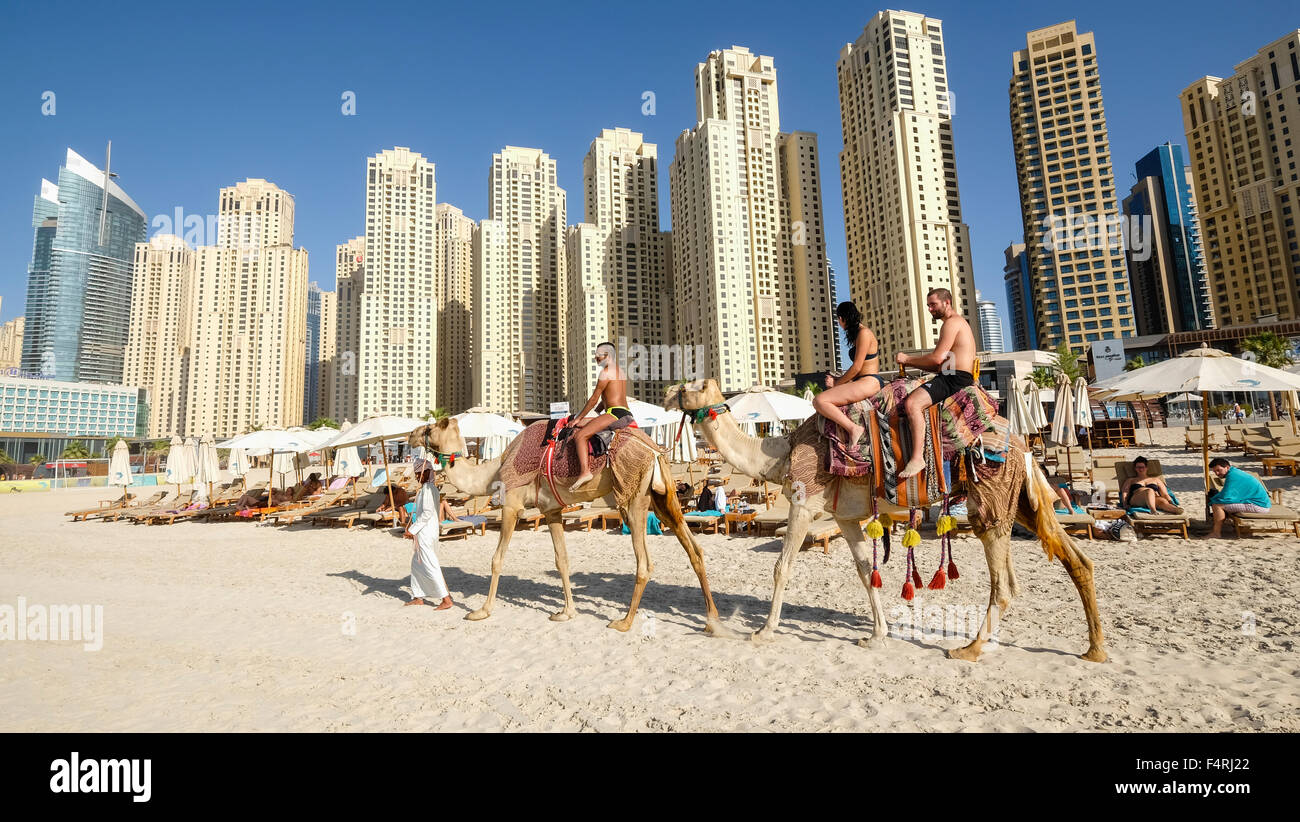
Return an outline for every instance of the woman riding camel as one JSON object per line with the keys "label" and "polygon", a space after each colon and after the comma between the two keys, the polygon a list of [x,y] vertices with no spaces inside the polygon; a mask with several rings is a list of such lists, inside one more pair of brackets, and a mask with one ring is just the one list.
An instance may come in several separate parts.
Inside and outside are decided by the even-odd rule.
{"label": "woman riding camel", "polygon": [[836,314],[838,323],[845,335],[851,361],[850,367],[838,378],[828,374],[825,379],[826,390],[815,396],[812,403],[819,414],[840,426],[846,433],[846,444],[851,446],[861,438],[864,430],[862,426],[854,424],[841,408],[874,396],[888,380],[879,375],[878,342],[873,332],[862,323],[861,313],[852,302],[847,301],[837,305]]}

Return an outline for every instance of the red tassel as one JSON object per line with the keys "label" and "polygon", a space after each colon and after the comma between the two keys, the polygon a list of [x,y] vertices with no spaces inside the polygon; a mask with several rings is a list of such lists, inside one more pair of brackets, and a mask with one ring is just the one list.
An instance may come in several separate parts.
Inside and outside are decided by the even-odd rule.
{"label": "red tassel", "polygon": [[947,576],[954,581],[959,580],[959,574],[955,561],[950,558],[948,565]]}
{"label": "red tassel", "polygon": [[914,568],[912,571],[912,583],[916,589],[923,589],[923,583],[918,571]]}
{"label": "red tassel", "polygon": [[911,601],[914,597],[914,588],[913,583],[909,580],[904,584],[901,596],[906,601]]}
{"label": "red tassel", "polygon": [[716,410],[712,408],[709,408],[708,415],[711,420],[716,420],[718,415]]}
{"label": "red tassel", "polygon": [[946,582],[946,576],[942,567],[940,567],[933,578],[928,587],[931,590],[941,590],[945,588]]}
{"label": "red tassel", "polygon": [[871,577],[871,586],[878,589],[883,587],[882,578],[878,570],[873,570]]}

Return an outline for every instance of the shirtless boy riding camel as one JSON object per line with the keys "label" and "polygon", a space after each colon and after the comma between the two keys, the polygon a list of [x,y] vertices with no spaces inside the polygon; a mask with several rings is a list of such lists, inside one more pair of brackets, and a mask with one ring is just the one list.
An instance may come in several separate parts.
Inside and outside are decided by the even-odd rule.
{"label": "shirtless boy riding camel", "polygon": [[[627,406],[627,374],[616,361],[616,349],[613,343],[603,342],[596,349],[595,360],[600,367],[596,386],[590,398],[571,424],[575,429],[573,437],[576,445],[581,474],[568,490],[575,491],[594,478],[590,469],[587,445],[589,439],[601,431],[610,428],[621,428],[631,423],[633,415]],[[591,419],[585,418],[599,403],[602,413]]]}
{"label": "shirtless boy riding camel", "polygon": [[898,479],[907,479],[920,473],[924,467],[924,438],[927,424],[925,412],[930,406],[941,402],[974,383],[973,371],[976,347],[972,331],[967,321],[953,309],[951,291],[936,287],[928,292],[926,306],[932,318],[942,321],[939,339],[933,351],[923,355],[896,354],[896,361],[902,366],[909,366],[938,373],[935,377],[909,394],[902,406],[910,422],[912,446],[908,463],[898,474]]}

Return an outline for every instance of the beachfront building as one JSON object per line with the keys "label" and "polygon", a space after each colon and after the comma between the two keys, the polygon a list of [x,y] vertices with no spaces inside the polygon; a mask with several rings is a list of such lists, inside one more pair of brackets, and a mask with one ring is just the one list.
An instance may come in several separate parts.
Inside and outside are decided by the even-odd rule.
{"label": "beachfront building", "polygon": [[993,300],[984,299],[977,288],[975,295],[979,317],[978,335],[979,351],[991,353],[1003,353],[1004,347],[1002,325],[996,304]]}
{"label": "beachfront building", "polygon": [[320,386],[320,328],[322,292],[317,283],[309,282],[307,294],[307,308],[305,330],[306,335],[305,342],[304,382],[302,420],[308,424],[320,416],[321,410],[319,398]]}
{"label": "beachfront building", "polygon": [[80,441],[93,453],[104,450],[105,443],[117,437],[134,437],[144,435],[143,425],[137,414],[137,404],[144,401],[145,390],[131,386],[0,376],[0,449],[17,463],[24,464],[38,456],[48,460],[58,459],[73,440]]}
{"label": "beachfront building", "polygon": [[880,11],[869,21],[858,40],[841,48],[837,68],[843,140],[840,164],[844,203],[850,296],[879,340],[881,351],[930,350],[937,342],[940,325],[926,312],[926,297],[931,288],[949,289],[955,307],[979,334],[969,233],[961,212],[952,125],[952,109],[941,20],[910,11]]}
{"label": "beachfront building", "polygon": [[[783,135],[780,130],[776,71],[772,57],[754,55],[743,46],[711,52],[695,69],[697,124],[679,135],[669,172],[672,226],[672,273],[675,340],[692,375],[716,377],[724,391],[738,391],[760,383],[773,385],[802,371],[832,368],[833,344],[829,312],[814,308],[821,300],[830,301],[830,286],[824,249],[817,246],[822,226],[814,134]],[[790,161],[802,164],[796,170],[784,167]],[[796,270],[796,250],[802,260]]]}
{"label": "beachfront building", "polygon": [[1010,326],[1012,351],[1023,351],[1038,348],[1036,311],[1033,303],[1026,298],[1032,293],[1026,247],[1024,243],[1014,243],[1004,250],[1005,261],[1003,270]]}
{"label": "beachfront building", "polygon": [[1216,323],[1221,327],[1300,319],[1300,249],[1294,220],[1300,200],[1300,177],[1291,135],[1300,100],[1300,30],[1294,30],[1259,49],[1255,55],[1237,65],[1229,78],[1205,76],[1183,91],[1180,98],[1194,185],[1192,196],[1198,208],[1205,265]]}
{"label": "beachfront building", "polygon": [[335,312],[335,345],[331,373],[332,383],[330,387],[332,402],[330,415],[341,423],[345,421],[359,422],[359,414],[357,353],[360,349],[361,321],[361,298],[365,277],[365,237],[357,237],[336,246],[336,285],[334,294]]}
{"label": "beachfront building", "polygon": [[183,430],[191,437],[209,433],[222,438],[245,433],[255,425],[289,427],[302,423],[308,279],[308,252],[294,246],[294,196],[265,179],[251,179],[220,190],[217,245],[197,248],[193,322]]}
{"label": "beachfront building", "polygon": [[1184,166],[1181,146],[1165,143],[1142,157],[1136,164],[1137,181],[1123,202],[1123,209],[1132,239],[1126,251],[1137,332],[1140,336],[1214,327],[1213,313],[1201,250],[1197,215],[1191,195],[1188,171]]}
{"label": "beachfront building", "polygon": [[[11,369],[20,369],[21,363],[22,348],[25,326],[25,317],[18,317],[0,325],[0,372]],[[0,306],[4,300],[0,296]]]}
{"label": "beachfront building", "polygon": [[190,349],[192,342],[196,253],[179,236],[160,234],[135,246],[129,334],[122,383],[146,389],[149,397],[144,435],[158,438],[189,434],[185,428]]}
{"label": "beachfront building", "polygon": [[435,291],[441,275],[435,237],[437,231],[435,165],[416,152],[398,146],[367,159],[365,234],[365,282],[360,295],[359,343],[357,361],[359,419],[380,414],[423,418],[436,404],[438,359],[435,355],[438,313]]}
{"label": "beachfront building", "polygon": [[1077,31],[1074,20],[1027,33],[1026,48],[1014,52],[1009,90],[1011,126],[1029,274],[1025,302],[1034,304],[1040,348],[1052,349],[1065,340],[1077,351],[1087,342],[1133,335],[1135,329],[1113,172],[1094,34]]}
{"label": "beachfront building", "polygon": [[442,274],[438,291],[438,343],[436,353],[438,364],[437,403],[450,414],[461,413],[473,405],[474,332],[473,321],[473,281],[474,273],[473,240],[475,224],[460,208],[441,202],[437,207],[437,252],[440,256],[439,267]]}
{"label": "beachfront building", "polygon": [[[316,350],[316,359],[318,364],[317,397],[316,402],[319,416],[333,419],[340,424],[344,419],[335,416],[333,405],[333,391],[335,362],[337,305],[335,292],[321,292],[319,304],[319,329]],[[314,418],[304,418],[309,423]]]}
{"label": "beachfront building", "polygon": [[595,346],[604,341],[615,343],[625,366],[638,345],[645,351],[630,372],[629,392],[635,397],[660,398],[673,375],[663,372],[661,360],[652,356],[672,341],[672,298],[667,279],[667,250],[659,224],[657,145],[645,141],[642,134],[625,128],[605,129],[593,140],[583,161],[585,223],[569,227],[566,240],[568,296],[568,385],[570,402],[581,405],[595,386],[596,370],[593,360]]}
{"label": "beachfront building", "polygon": [[146,239],[146,214],[120,187],[98,168],[69,148],[56,184],[43,179],[33,208],[34,250],[29,270],[21,370],[62,380],[113,383],[121,382],[131,306],[132,269],[135,244]]}
{"label": "beachfront building", "polygon": [[566,226],[566,192],[558,186],[555,160],[539,149],[508,146],[494,156],[489,171],[489,217],[478,225],[474,238],[475,273],[473,303],[475,337],[474,404],[499,412],[547,413],[551,403],[566,401],[567,339],[565,232]]}

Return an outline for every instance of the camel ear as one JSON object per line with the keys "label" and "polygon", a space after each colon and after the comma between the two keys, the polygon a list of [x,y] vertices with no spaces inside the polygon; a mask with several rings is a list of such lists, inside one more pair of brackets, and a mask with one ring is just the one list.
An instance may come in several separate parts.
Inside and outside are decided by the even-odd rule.
{"label": "camel ear", "polygon": [[446,417],[439,419],[436,423],[436,427],[439,429],[446,429],[450,418]]}

